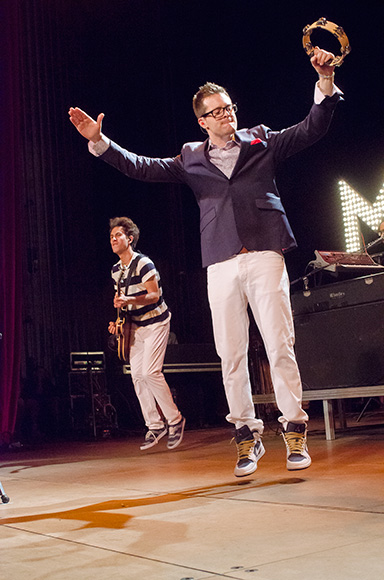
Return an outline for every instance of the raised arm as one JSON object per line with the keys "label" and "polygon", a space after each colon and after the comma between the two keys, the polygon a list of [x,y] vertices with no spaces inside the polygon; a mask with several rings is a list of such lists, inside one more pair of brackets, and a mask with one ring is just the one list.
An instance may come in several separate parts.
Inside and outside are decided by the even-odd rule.
{"label": "raised arm", "polygon": [[[71,108],[69,110],[69,117],[71,122],[76,128],[80,134],[90,142],[88,145],[90,152],[100,158],[131,178],[143,181],[152,182],[165,182],[180,183],[184,182],[182,163],[179,156],[172,158],[153,158],[141,156],[122,148],[115,143],[110,141],[102,132],[102,122],[104,117],[103,113],[99,114],[96,121],[79,108]],[[93,144],[97,144],[101,142],[96,148]]]}
{"label": "raised arm", "polygon": [[316,47],[314,50],[314,54],[311,59],[311,63],[317,72],[319,76],[319,87],[323,94],[330,97],[333,93],[333,89],[334,73],[335,66],[331,66],[326,63],[330,61],[334,58],[333,54],[329,52]]}
{"label": "raised arm", "polygon": [[79,108],[72,108],[72,106],[69,110],[69,118],[72,123],[83,137],[84,137],[89,141],[96,142],[100,141],[102,132],[101,131],[104,115],[103,113],[99,114],[96,121]]}

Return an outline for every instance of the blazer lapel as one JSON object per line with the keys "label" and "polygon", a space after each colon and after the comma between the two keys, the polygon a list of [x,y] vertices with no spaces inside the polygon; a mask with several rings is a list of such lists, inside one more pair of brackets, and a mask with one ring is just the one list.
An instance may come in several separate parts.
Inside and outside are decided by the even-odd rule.
{"label": "blazer lapel", "polygon": [[260,150],[266,147],[266,143],[259,138],[249,134],[250,133],[243,133],[242,131],[236,133],[235,136],[236,140],[240,143],[240,151],[238,159],[236,163],[233,171],[232,176],[235,175],[242,166],[244,162],[254,148]]}
{"label": "blazer lapel", "polygon": [[197,161],[201,163],[210,171],[222,177],[226,177],[221,170],[216,167],[209,159],[208,152],[209,141],[208,138],[196,152]]}

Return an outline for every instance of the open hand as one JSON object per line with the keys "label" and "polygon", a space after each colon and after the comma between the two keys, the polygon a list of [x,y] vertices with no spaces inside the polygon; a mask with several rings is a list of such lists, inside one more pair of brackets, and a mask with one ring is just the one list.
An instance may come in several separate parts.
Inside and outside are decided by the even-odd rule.
{"label": "open hand", "polygon": [[96,142],[101,139],[101,133],[102,121],[104,117],[103,113],[99,114],[96,121],[79,108],[72,108],[72,106],[69,110],[69,116],[70,120],[82,136],[91,141]]}

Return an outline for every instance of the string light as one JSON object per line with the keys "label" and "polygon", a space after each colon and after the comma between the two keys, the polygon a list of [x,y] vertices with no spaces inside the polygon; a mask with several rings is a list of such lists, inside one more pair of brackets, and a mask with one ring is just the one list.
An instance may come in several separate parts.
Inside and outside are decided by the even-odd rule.
{"label": "string light", "polygon": [[346,247],[346,252],[355,252],[363,249],[363,243],[360,228],[360,220],[377,233],[380,224],[384,219],[384,189],[380,189],[379,194],[373,204],[367,200],[355,190],[344,180],[339,180],[339,187],[342,209]]}

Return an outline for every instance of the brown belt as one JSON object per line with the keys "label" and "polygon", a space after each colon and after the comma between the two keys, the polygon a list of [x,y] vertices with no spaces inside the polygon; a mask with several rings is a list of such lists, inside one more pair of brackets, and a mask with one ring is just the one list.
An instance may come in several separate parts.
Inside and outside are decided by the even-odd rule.
{"label": "brown belt", "polygon": [[[251,250],[251,251],[247,249],[247,248],[243,246],[239,253],[240,254],[248,253],[256,251],[257,250]],[[271,250],[269,251],[274,251],[280,255],[283,256],[283,252],[278,250]]]}

